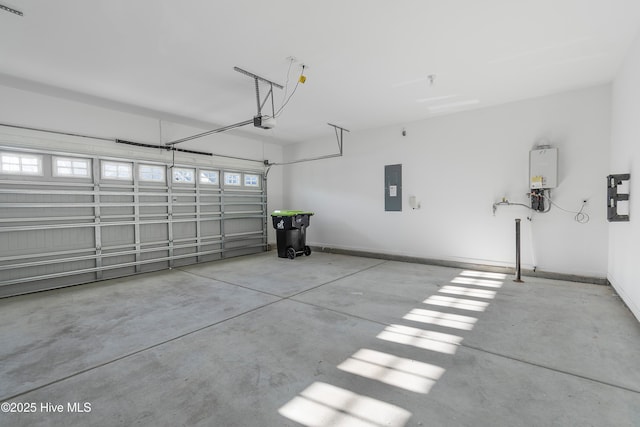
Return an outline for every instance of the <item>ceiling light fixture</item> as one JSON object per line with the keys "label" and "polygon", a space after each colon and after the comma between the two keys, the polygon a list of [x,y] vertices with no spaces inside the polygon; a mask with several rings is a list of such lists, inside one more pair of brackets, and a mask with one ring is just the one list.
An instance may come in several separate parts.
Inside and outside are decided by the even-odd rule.
{"label": "ceiling light fixture", "polygon": [[24,14],[20,11],[9,7],[4,5],[0,4],[0,10],[4,10],[22,17],[23,15]]}

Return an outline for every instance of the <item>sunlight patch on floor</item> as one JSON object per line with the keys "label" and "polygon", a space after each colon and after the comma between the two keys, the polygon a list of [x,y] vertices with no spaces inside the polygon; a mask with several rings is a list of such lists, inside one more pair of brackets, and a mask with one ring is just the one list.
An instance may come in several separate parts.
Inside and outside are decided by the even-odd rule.
{"label": "sunlight patch on floor", "polygon": [[465,316],[437,311],[422,309],[412,309],[409,313],[404,316],[403,319],[417,322],[430,324],[464,330],[471,330],[477,321],[477,318],[473,317]]}
{"label": "sunlight patch on floor", "polygon": [[462,341],[462,338],[458,336],[400,325],[390,325],[376,337],[378,338],[387,341],[408,345],[424,349],[449,354],[455,354],[459,345]]}
{"label": "sunlight patch on floor", "polygon": [[479,286],[494,288],[501,288],[504,282],[496,280],[482,279],[467,277],[461,277],[459,276],[450,281],[452,282],[450,283]]}
{"label": "sunlight patch on floor", "polygon": [[411,412],[397,406],[375,399],[357,394],[339,387],[320,382],[315,382],[296,397],[277,410],[280,414],[289,419],[309,427],[403,427],[411,416]]}
{"label": "sunlight patch on floor", "polygon": [[489,304],[486,302],[466,299],[443,296],[438,295],[434,295],[423,301],[425,304],[434,305],[445,307],[449,307],[464,310],[474,311],[479,312],[483,312]]}
{"label": "sunlight patch on floor", "polygon": [[446,370],[437,366],[368,349],[361,349],[339,365],[338,369],[357,375],[376,380],[387,384],[414,392],[426,394]]}
{"label": "sunlight patch on floor", "polygon": [[496,297],[496,291],[481,289],[460,287],[458,286],[444,285],[438,292],[444,293],[479,298],[492,299]]}
{"label": "sunlight patch on floor", "polygon": [[[307,427],[404,427],[413,414],[401,407],[322,382],[315,382],[277,411],[283,416]],[[445,308],[478,312],[484,312],[489,305],[489,301],[480,301],[472,298],[494,300],[498,292],[486,288],[498,289],[502,287],[506,274],[464,270],[450,282],[457,285],[467,285],[472,287],[445,285],[441,287],[438,294],[428,297],[422,303],[441,307],[439,311],[420,308],[411,309],[402,319],[429,325],[466,331],[471,331],[479,320],[475,317],[443,312]],[[427,395],[447,370],[439,366],[371,349],[362,348],[338,365],[338,370],[400,389]],[[381,340],[451,355],[455,354],[464,339],[460,336],[392,323],[376,336]],[[363,292],[352,292],[353,295],[363,295]],[[440,294],[454,295],[467,298],[454,297]]]}
{"label": "sunlight patch on floor", "polygon": [[507,275],[502,273],[487,272],[467,270],[465,270],[460,273],[461,276],[477,277],[490,279],[505,280],[507,277]]}

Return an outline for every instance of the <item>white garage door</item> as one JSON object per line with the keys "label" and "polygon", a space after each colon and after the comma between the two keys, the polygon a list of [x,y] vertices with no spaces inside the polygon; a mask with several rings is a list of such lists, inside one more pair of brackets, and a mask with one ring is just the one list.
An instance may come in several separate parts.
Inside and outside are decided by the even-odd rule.
{"label": "white garage door", "polygon": [[266,247],[266,194],[262,172],[197,165],[165,163],[107,157],[53,153],[5,147],[0,149],[0,297],[59,287],[263,251]]}

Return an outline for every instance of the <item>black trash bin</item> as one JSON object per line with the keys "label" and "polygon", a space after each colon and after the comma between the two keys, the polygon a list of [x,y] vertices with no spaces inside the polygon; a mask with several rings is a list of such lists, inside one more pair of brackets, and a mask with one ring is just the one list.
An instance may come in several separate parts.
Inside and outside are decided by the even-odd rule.
{"label": "black trash bin", "polygon": [[276,229],[277,247],[278,257],[293,259],[298,255],[303,254],[307,256],[311,254],[310,246],[306,246],[306,229],[309,225],[310,218],[313,214],[313,212],[294,210],[276,210],[271,214],[274,228]]}

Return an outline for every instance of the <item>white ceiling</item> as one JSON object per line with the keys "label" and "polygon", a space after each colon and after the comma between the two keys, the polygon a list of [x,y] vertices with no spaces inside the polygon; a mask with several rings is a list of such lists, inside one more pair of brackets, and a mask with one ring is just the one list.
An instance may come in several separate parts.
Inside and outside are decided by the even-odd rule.
{"label": "white ceiling", "polygon": [[[306,84],[300,85],[272,131],[247,127],[243,128],[255,137],[269,137],[287,143],[334,135],[327,121],[355,130],[410,122],[428,117],[534,97],[611,81],[640,26],[640,0],[287,0],[132,0],[0,0],[1,4],[23,11],[22,17],[0,10],[0,83],[12,85],[17,81],[39,87],[57,88],[58,94],[119,104],[164,118],[182,117],[210,124],[211,129],[253,118],[257,111],[253,79],[232,70],[235,65],[284,85],[289,80],[288,93],[292,92],[304,62],[308,67]],[[276,109],[282,104],[284,91],[276,90]],[[428,75],[436,75],[433,85],[429,83]],[[292,63],[286,58],[294,56],[299,62]]]}

